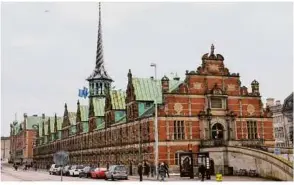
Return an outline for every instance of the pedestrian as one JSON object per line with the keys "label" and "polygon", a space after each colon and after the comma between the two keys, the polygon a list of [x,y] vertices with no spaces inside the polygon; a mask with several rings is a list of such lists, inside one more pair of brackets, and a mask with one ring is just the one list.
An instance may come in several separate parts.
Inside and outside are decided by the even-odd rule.
{"label": "pedestrian", "polygon": [[169,174],[169,167],[167,163],[165,162],[164,161],[164,165],[168,178],[170,177]]}
{"label": "pedestrian", "polygon": [[201,181],[204,181],[205,173],[206,170],[204,165],[203,164],[199,167],[199,171],[201,175]]}
{"label": "pedestrian", "polygon": [[140,179],[140,181],[143,181],[143,168],[142,163],[139,163],[138,168],[138,172]]}
{"label": "pedestrian", "polygon": [[159,180],[164,181],[164,177],[165,178],[167,173],[166,168],[164,163],[161,163],[158,169],[159,174],[158,172],[159,175],[158,176],[160,175],[161,179]]}
{"label": "pedestrian", "polygon": [[151,163],[150,165],[151,177],[154,177],[155,167],[154,163]]}

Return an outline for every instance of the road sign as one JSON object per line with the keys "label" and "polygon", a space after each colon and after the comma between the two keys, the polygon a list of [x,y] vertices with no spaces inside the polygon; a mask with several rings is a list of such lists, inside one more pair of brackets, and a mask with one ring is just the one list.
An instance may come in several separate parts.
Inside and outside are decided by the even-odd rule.
{"label": "road sign", "polygon": [[280,148],[276,148],[275,147],[274,152],[276,155],[280,155],[281,153],[281,152]]}
{"label": "road sign", "polygon": [[68,153],[63,151],[58,151],[60,152],[55,153],[53,157],[54,162],[56,165],[60,165],[64,166],[68,163],[69,159]]}

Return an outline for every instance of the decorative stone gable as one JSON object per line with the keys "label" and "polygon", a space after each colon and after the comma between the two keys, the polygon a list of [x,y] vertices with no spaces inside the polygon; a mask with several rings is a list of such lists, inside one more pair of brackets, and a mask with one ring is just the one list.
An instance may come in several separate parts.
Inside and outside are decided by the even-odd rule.
{"label": "decorative stone gable", "polygon": [[227,91],[235,91],[236,90],[236,86],[233,84],[228,84],[227,87]]}
{"label": "decorative stone gable", "polygon": [[128,82],[126,94],[127,95],[126,98],[126,104],[135,100],[136,98],[133,84],[132,79],[132,74],[130,69],[129,68],[128,77]]}
{"label": "decorative stone gable", "polygon": [[195,82],[194,84],[193,82],[193,88],[199,90],[203,88],[203,84],[199,82]]}
{"label": "decorative stone gable", "polygon": [[69,116],[68,113],[67,105],[65,102],[65,107],[63,119],[62,128],[64,128],[70,126]]}
{"label": "decorative stone gable", "polygon": [[247,111],[249,115],[250,116],[254,115],[255,111],[255,109],[254,105],[250,104],[247,106]]}
{"label": "decorative stone gable", "polygon": [[183,105],[180,103],[175,103],[174,105],[174,109],[177,115],[180,115],[183,109]]}

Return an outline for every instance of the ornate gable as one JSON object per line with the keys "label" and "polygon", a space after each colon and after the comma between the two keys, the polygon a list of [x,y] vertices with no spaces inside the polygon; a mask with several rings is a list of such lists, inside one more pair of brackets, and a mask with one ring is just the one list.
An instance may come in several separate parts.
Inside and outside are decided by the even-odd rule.
{"label": "ornate gable", "polygon": [[217,95],[225,95],[225,92],[220,88],[219,88],[217,83],[215,83],[214,87],[211,89],[210,94]]}
{"label": "ornate gable", "polygon": [[135,92],[132,80],[132,74],[130,69],[129,68],[128,77],[128,82],[126,94],[127,94],[126,97],[126,104],[135,100],[136,98]]}
{"label": "ornate gable", "polygon": [[109,91],[106,93],[105,106],[105,112],[111,110],[112,110],[112,104],[110,92]]}
{"label": "ornate gable", "polygon": [[196,74],[211,75],[223,75],[227,76],[231,74],[227,68],[225,68],[223,61],[224,61],[224,57],[222,55],[218,54],[214,54],[214,45],[212,45],[210,54],[208,53],[204,54],[202,57],[202,64],[201,66],[197,68],[197,70]]}
{"label": "ornate gable", "polygon": [[65,102],[65,107],[64,114],[63,118],[62,129],[66,127],[70,126],[69,116],[68,113],[67,105]]}
{"label": "ornate gable", "polygon": [[54,133],[57,133],[57,115],[55,113],[54,124]]}

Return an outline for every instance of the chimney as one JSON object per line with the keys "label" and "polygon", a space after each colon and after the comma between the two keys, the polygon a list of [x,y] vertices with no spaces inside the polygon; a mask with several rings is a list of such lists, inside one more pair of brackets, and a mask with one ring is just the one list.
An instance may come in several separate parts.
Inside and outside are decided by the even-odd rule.
{"label": "chimney", "polygon": [[164,76],[161,80],[162,88],[162,92],[165,93],[169,91],[169,81],[168,77]]}
{"label": "chimney", "polygon": [[281,105],[281,101],[280,100],[276,100],[276,104],[275,102],[276,105]]}
{"label": "chimney", "polygon": [[274,106],[274,98],[267,98],[266,101],[266,106],[270,106],[268,107]]}

